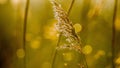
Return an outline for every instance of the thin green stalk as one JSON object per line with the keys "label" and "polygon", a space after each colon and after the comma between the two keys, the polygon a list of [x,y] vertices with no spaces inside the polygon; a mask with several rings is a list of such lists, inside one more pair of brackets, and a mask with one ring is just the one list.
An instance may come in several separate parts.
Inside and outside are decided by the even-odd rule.
{"label": "thin green stalk", "polygon": [[[52,61],[51,66],[52,64],[51,68],[54,68],[54,64],[57,52],[55,48],[55,51],[52,58]],[[58,47],[61,39],[61,34],[59,34],[59,37],[57,42],[56,47]]]}
{"label": "thin green stalk", "polygon": [[84,53],[83,52],[81,53],[83,56],[83,58],[85,62],[86,68],[88,68],[88,66],[86,58]]}
{"label": "thin green stalk", "polygon": [[68,16],[69,16],[72,8],[75,1],[76,0],[72,0],[71,4],[68,10]]}
{"label": "thin green stalk", "polygon": [[115,54],[115,37],[116,33],[115,24],[117,13],[117,4],[118,0],[115,0],[114,5],[113,20],[112,27],[112,63],[113,67],[111,68],[115,68],[115,64],[114,62],[115,56],[114,58]]}
{"label": "thin green stalk", "polygon": [[[51,66],[52,64],[51,68],[54,68],[54,64],[57,52],[55,48],[55,51],[52,58],[52,61]],[[68,16],[70,13],[72,8],[75,1],[76,0],[72,0],[72,1],[68,10]],[[61,39],[61,34],[60,32],[59,36],[56,46],[57,47],[58,47]]]}
{"label": "thin green stalk", "polygon": [[[24,17],[23,30],[23,48],[25,52],[24,64],[26,64],[26,37],[27,25],[28,13],[29,8],[30,0],[27,0],[26,3],[25,12]],[[26,68],[26,65],[24,65],[24,68]]]}
{"label": "thin green stalk", "polygon": [[[86,68],[88,68],[87,60],[86,59],[85,55],[81,50],[81,54],[83,61],[84,64],[85,62]],[[80,40],[78,39],[78,43],[82,50],[82,46]],[[76,37],[78,38],[78,36]]]}

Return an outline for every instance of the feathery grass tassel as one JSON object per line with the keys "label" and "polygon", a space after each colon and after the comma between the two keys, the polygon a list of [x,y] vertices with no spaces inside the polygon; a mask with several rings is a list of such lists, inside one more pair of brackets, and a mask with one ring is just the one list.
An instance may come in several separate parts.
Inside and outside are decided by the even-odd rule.
{"label": "feathery grass tassel", "polygon": [[[61,33],[61,34],[67,38],[66,40],[70,43],[76,42],[77,43],[81,43],[79,38],[75,32],[75,30],[71,21],[69,20],[68,15],[63,9],[61,6],[61,5],[54,1],[52,1],[54,13],[55,17],[58,22],[56,25],[56,27],[57,31]],[[74,49],[80,52],[82,52],[81,49],[81,47],[80,46],[68,45],[68,47],[71,47],[69,48]],[[63,47],[63,48],[67,48],[65,47],[67,46]],[[62,48],[61,46],[60,48]]]}
{"label": "feathery grass tassel", "polygon": [[88,68],[87,64],[86,59],[82,51],[81,44],[81,40],[80,39],[75,32],[75,30],[73,26],[72,21],[71,22],[68,16],[67,12],[65,12],[63,8],[62,8],[60,4],[59,4],[55,1],[50,2],[53,4],[54,15],[57,21],[56,28],[59,33],[67,39],[65,40],[69,43],[66,43],[63,45],[57,47],[58,51],[60,49],[67,49],[74,50],[78,52],[82,55],[82,58],[81,59],[85,61],[82,63],[81,62],[80,68]]}

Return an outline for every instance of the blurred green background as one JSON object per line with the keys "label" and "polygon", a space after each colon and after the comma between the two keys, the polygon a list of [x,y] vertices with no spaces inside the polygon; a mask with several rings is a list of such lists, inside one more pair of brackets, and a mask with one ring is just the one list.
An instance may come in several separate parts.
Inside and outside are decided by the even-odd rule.
{"label": "blurred green background", "polygon": [[[0,0],[0,68],[51,68],[51,63],[53,54],[55,50],[57,41],[58,39],[58,32],[55,30],[54,25],[56,22],[54,18],[54,16],[52,6],[49,0],[30,0],[30,4],[29,6],[27,27],[26,40],[26,49],[24,49],[23,42],[23,24],[26,1],[27,0]],[[113,21],[114,5],[114,0],[75,0],[75,2],[71,11],[69,19],[75,24],[75,28],[81,38],[83,46],[83,51],[86,56],[87,63],[89,68],[112,68],[113,65],[112,60],[114,61],[115,68],[120,68],[120,6],[120,0],[118,0],[117,16],[116,18],[115,27],[116,25],[115,44],[113,49],[112,46],[112,25]],[[57,53],[56,60],[54,66],[56,68],[80,68],[78,63],[77,60],[81,59],[74,52],[68,51],[58,51]],[[66,12],[70,6],[71,0],[57,0],[62,6],[63,7]],[[112,55],[114,56],[114,59],[112,59]],[[113,50],[114,54],[112,54]]]}

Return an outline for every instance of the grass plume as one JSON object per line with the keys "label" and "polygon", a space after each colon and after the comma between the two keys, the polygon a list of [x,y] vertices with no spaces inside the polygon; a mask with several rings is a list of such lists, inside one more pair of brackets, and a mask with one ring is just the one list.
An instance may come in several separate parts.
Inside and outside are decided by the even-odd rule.
{"label": "grass plume", "polygon": [[[88,68],[88,67],[85,56],[84,55],[82,51],[81,44],[81,40],[80,39],[75,32],[75,30],[73,26],[72,21],[70,21],[69,16],[68,18],[71,8],[72,10],[72,8],[74,1],[75,0],[72,0],[72,2],[68,11],[69,12],[65,12],[63,8],[62,8],[60,4],[59,5],[56,1],[52,1],[54,13],[55,17],[58,22],[56,25],[56,28],[57,30],[60,34],[57,44],[57,49],[63,49],[67,48],[75,50],[79,52],[83,55],[83,58],[81,59],[85,59],[86,68]],[[66,38],[67,42],[68,42],[70,43],[66,45],[66,44],[62,46],[58,47],[60,42],[61,36],[67,37]],[[55,60],[56,54],[56,50],[53,56],[52,64],[52,68],[53,68],[53,65]],[[77,45],[78,44],[80,45]]]}

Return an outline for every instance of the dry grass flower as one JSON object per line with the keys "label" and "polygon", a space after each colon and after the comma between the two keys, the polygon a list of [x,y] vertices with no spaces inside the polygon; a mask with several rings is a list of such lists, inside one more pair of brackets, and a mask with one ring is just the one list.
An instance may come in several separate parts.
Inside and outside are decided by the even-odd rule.
{"label": "dry grass flower", "polygon": [[80,39],[79,38],[75,32],[75,30],[73,26],[72,21],[71,22],[68,16],[67,12],[65,12],[63,8],[62,8],[60,4],[59,5],[56,1],[52,1],[54,13],[55,17],[58,22],[55,27],[56,27],[57,31],[62,34],[62,35],[66,37],[66,41],[67,41],[71,44],[65,44],[62,46],[56,48],[59,49],[63,49],[67,48],[75,50],[81,52],[82,50],[81,51],[81,46],[80,46],[77,44],[75,43],[80,43]]}
{"label": "dry grass flower", "polygon": [[57,28],[58,32],[63,33],[61,34],[67,38],[71,39],[71,41],[74,40],[78,40],[78,38],[76,34],[75,33],[75,32],[72,22],[69,20],[68,15],[63,9],[61,6],[61,5],[54,1],[52,1],[54,12],[55,17],[58,22],[56,25],[56,30]]}
{"label": "dry grass flower", "polygon": [[[56,28],[59,33],[60,33],[60,36],[58,40],[57,46],[57,50],[66,49],[68,49],[76,51],[80,53],[84,58],[81,59],[85,59],[85,62],[86,68],[88,68],[86,60],[82,51],[81,45],[81,41],[79,37],[75,32],[75,30],[73,26],[72,21],[71,22],[68,16],[69,11],[68,13],[65,11],[64,10],[60,4],[59,4],[55,1],[51,1],[51,2],[53,5],[54,15],[57,21]],[[62,36],[64,36],[66,39],[66,43],[64,43],[64,44],[59,46],[60,38]],[[55,51],[55,55],[53,56],[53,60],[55,57],[56,53]],[[72,2],[73,5],[74,0]],[[54,60],[53,61],[53,65],[54,64]]]}

